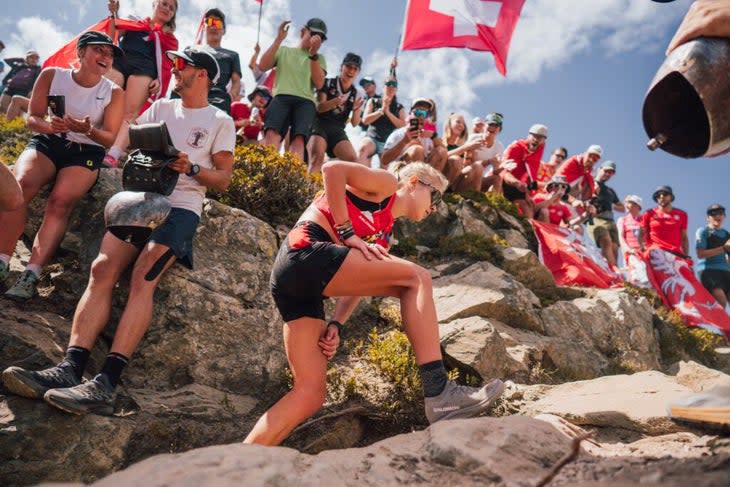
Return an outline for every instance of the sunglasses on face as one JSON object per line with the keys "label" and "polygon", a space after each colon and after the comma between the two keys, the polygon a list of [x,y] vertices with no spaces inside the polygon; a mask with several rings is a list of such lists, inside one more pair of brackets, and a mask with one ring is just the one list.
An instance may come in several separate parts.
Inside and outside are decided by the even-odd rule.
{"label": "sunglasses on face", "polygon": [[188,66],[196,68],[200,68],[199,67],[192,63],[187,61],[184,59],[180,57],[175,57],[173,60],[173,67],[178,71],[182,71]]}
{"label": "sunglasses on face", "polygon": [[553,156],[557,158],[564,159],[568,156],[567,155],[560,153],[554,153]]}
{"label": "sunglasses on face", "polygon": [[222,29],[223,27],[223,22],[221,19],[214,17],[206,17],[205,22],[206,26],[210,27],[214,27],[218,29]]}
{"label": "sunglasses on face", "polygon": [[431,208],[435,209],[442,200],[442,193],[436,188],[432,185],[422,180],[418,180],[418,182],[430,188]]}
{"label": "sunglasses on face", "polygon": [[425,118],[429,116],[429,110],[423,109],[415,109],[414,108],[413,113],[416,117],[420,117]]}
{"label": "sunglasses on face", "polygon": [[604,169],[603,171],[607,174],[614,175],[616,171],[612,169]]}
{"label": "sunglasses on face", "polygon": [[661,191],[659,192],[657,192],[656,195],[657,198],[662,197],[669,197],[670,195],[670,193],[665,192]]}
{"label": "sunglasses on face", "polygon": [[395,81],[386,81],[385,84],[385,86],[393,87],[397,87],[398,85],[399,84]]}

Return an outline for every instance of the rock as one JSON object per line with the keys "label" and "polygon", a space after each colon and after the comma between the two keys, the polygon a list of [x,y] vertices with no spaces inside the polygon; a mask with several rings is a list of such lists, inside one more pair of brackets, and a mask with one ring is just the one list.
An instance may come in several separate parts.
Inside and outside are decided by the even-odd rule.
{"label": "rock", "polygon": [[641,435],[661,435],[685,430],[667,417],[665,409],[666,404],[692,392],[687,388],[677,383],[674,378],[655,371],[649,371],[628,375],[607,376],[587,381],[581,381],[563,384],[552,387],[537,401],[528,405],[525,410],[528,414],[533,415],[545,413],[556,415],[583,427],[592,426],[626,430]]}
{"label": "rock", "polygon": [[444,322],[470,316],[479,316],[496,319],[514,327],[542,331],[542,325],[536,310],[539,305],[539,299],[530,291],[504,271],[486,262],[479,262],[456,274],[438,278],[433,283],[438,320]]}
{"label": "rock", "polygon": [[511,244],[513,246],[504,248],[502,253],[504,258],[502,268],[523,284],[537,295],[540,296],[550,290],[553,290],[556,286],[552,273],[541,263],[537,255],[526,248],[517,248]]}
{"label": "rock", "polygon": [[527,240],[522,233],[517,230],[511,229],[498,229],[496,232],[499,236],[506,241],[509,247],[523,249],[529,249],[529,244]]}
{"label": "rock", "polygon": [[717,370],[711,369],[695,362],[691,361],[681,361],[676,375],[676,379],[678,383],[685,386],[694,392],[700,392],[708,390],[718,386],[726,386],[730,385],[730,376]]}
{"label": "rock", "polygon": [[484,220],[480,212],[470,200],[463,199],[455,211],[456,219],[452,225],[448,235],[454,237],[469,234],[479,235],[490,238],[497,234]]}

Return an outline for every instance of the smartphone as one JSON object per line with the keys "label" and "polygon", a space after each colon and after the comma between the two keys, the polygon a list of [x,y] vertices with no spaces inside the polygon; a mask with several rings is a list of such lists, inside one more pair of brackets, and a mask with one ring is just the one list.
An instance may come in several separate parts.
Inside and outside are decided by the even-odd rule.
{"label": "smartphone", "polygon": [[65,95],[48,95],[48,106],[51,111],[55,116],[59,117],[63,117],[65,114]]}
{"label": "smartphone", "polygon": [[419,121],[418,119],[414,117],[415,118],[411,118],[409,122],[409,130],[413,131],[414,130],[418,130],[419,128]]}

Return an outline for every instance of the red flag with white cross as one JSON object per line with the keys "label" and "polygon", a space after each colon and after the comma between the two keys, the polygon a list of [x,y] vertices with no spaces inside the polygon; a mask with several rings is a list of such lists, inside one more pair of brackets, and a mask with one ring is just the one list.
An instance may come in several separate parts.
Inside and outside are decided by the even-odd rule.
{"label": "red flag with white cross", "polygon": [[492,52],[499,72],[506,77],[506,62],[510,42],[525,0],[408,0],[401,50],[412,50],[445,47],[467,48],[472,50]]}

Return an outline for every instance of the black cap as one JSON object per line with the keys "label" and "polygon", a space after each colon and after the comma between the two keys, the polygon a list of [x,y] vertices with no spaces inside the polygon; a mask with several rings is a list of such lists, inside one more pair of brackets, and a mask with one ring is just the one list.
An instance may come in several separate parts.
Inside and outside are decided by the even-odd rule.
{"label": "black cap", "polygon": [[376,84],[373,77],[368,77],[370,76],[366,77],[360,78],[359,85],[364,88],[366,85],[371,84]]}
{"label": "black cap", "polygon": [[220,73],[219,65],[208,46],[187,46],[183,51],[166,51],[167,58],[173,59],[179,57],[192,66],[205,69],[211,82],[215,84],[218,80]]}
{"label": "black cap", "polygon": [[251,103],[257,94],[262,96],[267,99],[267,106],[272,97],[271,92],[267,86],[263,85],[258,85],[247,97]]}
{"label": "black cap", "polygon": [[674,201],[674,196],[673,191],[671,187],[666,185],[662,185],[657,187],[652,195],[652,199],[656,202],[658,199],[658,193],[663,192],[668,194],[672,196],[672,201]]}
{"label": "black cap", "polygon": [[351,52],[348,52],[345,56],[342,62],[343,65],[354,65],[358,67],[358,69],[361,68],[362,60],[362,58],[358,55]]}
{"label": "black cap", "polygon": [[114,44],[113,40],[106,34],[98,31],[87,31],[79,36],[77,43],[77,49],[89,45],[107,45],[113,47],[114,57],[120,57],[124,56],[123,50]]}
{"label": "black cap", "polygon": [[707,215],[709,215],[713,213],[720,212],[725,213],[725,208],[721,205],[717,203],[713,204],[711,204],[707,209]]}
{"label": "black cap", "polygon": [[223,25],[224,29],[226,24],[225,19],[225,15],[220,9],[216,8],[212,8],[208,10],[207,10],[204,15],[205,18],[210,17],[215,17],[220,19],[223,23]]}
{"label": "black cap", "polygon": [[327,39],[327,29],[326,25],[324,21],[318,18],[310,18],[305,25],[305,26],[310,32],[315,33],[321,35],[323,41]]}

